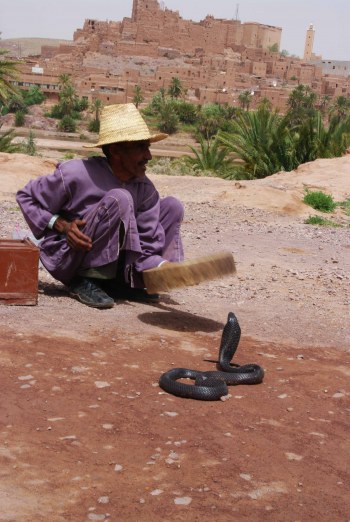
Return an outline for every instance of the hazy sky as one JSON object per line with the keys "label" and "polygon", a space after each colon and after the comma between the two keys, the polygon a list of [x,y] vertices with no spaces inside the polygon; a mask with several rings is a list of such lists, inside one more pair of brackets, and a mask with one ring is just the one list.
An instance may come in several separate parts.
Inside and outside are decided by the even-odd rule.
{"label": "hazy sky", "polygon": [[[312,22],[315,29],[314,52],[322,55],[324,59],[343,60],[350,61],[350,38],[348,25],[350,18],[350,0],[214,0],[165,0],[159,3],[172,10],[179,11],[181,18],[199,21],[209,14],[217,18],[235,19],[238,7],[238,18],[243,22],[252,21],[282,27],[281,49],[286,49],[290,54],[303,55],[306,30]],[[0,26],[1,38],[37,37],[50,38],[72,39],[75,29],[82,27],[86,18],[120,21],[124,17],[131,16],[132,0],[0,0]]]}

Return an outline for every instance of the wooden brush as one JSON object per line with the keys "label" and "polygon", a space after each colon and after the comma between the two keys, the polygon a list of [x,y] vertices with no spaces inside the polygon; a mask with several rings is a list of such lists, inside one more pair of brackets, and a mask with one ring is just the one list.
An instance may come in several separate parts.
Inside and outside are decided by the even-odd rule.
{"label": "wooden brush", "polygon": [[235,273],[236,271],[233,255],[228,252],[222,252],[216,254],[197,258],[188,261],[180,262],[170,262],[164,263],[159,267],[143,271],[143,276],[146,289],[149,294],[161,292],[166,292],[174,288],[190,286],[196,285],[203,282]]}

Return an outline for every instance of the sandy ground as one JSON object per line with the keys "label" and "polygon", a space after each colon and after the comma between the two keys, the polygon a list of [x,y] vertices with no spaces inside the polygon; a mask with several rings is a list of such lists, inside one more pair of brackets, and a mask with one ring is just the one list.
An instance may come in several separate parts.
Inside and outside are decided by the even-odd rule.
{"label": "sandy ground", "polygon": [[[349,481],[350,347],[349,324],[350,286],[350,261],[349,218],[339,209],[329,217],[343,226],[336,228],[305,226],[304,218],[317,213],[302,203],[305,187],[327,191],[340,201],[350,197],[349,156],[333,160],[320,160],[300,167],[296,172],[280,174],[255,182],[230,182],[217,179],[150,175],[163,195],[172,194],[182,198],[186,212],[183,235],[187,259],[224,250],[233,252],[237,266],[237,275],[163,295],[159,305],[119,302],[110,310],[100,311],[88,308],[69,298],[65,289],[40,268],[38,306],[1,306],[0,362],[2,366],[0,436],[0,521],[149,521],[296,521],[349,522],[350,516]],[[231,387],[228,401],[204,402],[172,397],[157,387],[160,374],[173,366],[214,370],[222,330],[229,311],[237,313],[243,335],[234,360],[238,363],[258,362],[266,371],[262,385]],[[31,177],[52,171],[53,160],[0,153],[0,238],[11,237],[13,230],[26,228],[14,201],[14,193]]]}

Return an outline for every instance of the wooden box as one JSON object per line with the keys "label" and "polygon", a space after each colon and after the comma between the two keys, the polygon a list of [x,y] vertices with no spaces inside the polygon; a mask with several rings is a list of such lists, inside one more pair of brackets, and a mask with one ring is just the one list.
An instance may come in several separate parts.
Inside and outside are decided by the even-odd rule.
{"label": "wooden box", "polygon": [[18,240],[12,239],[0,239],[0,304],[15,305],[36,305],[38,298],[38,278],[39,256],[39,248],[32,243],[29,239]]}

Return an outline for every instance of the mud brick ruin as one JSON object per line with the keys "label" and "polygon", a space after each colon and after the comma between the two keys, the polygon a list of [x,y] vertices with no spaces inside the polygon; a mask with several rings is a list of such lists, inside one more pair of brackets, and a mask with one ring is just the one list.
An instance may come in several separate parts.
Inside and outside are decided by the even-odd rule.
{"label": "mud brick ruin", "polygon": [[40,56],[28,58],[22,68],[20,88],[28,88],[32,85],[39,85],[50,99],[57,101],[59,76],[64,73],[71,75],[79,96],[85,97],[91,102],[98,98],[105,104],[132,101],[136,84],[140,86],[146,103],[161,88],[167,89],[173,77],[179,78],[187,91],[186,99],[197,104],[214,102],[238,105],[238,94],[248,90],[253,94],[251,107],[255,106],[265,97],[279,110],[285,110],[289,93],[299,84],[309,85],[320,96],[350,96],[350,83],[349,76],[337,74],[336,67],[331,68],[312,52],[314,30],[311,25],[307,32],[303,60],[279,52],[282,28],[251,22],[243,23],[237,19],[217,19],[210,15],[200,22],[183,19],[177,11],[172,11],[164,7],[156,0],[134,0],[131,16],[119,21],[86,20],[82,28],[75,31],[72,43],[56,47],[43,45]]}

